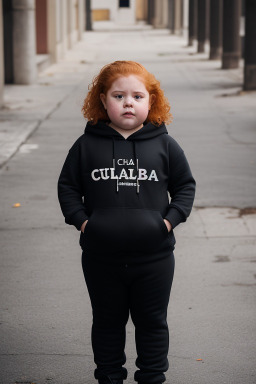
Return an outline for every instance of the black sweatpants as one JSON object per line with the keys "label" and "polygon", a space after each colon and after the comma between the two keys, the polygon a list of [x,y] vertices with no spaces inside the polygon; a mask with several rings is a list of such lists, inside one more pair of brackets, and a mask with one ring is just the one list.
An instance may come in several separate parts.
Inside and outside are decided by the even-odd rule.
{"label": "black sweatpants", "polygon": [[143,264],[125,264],[121,265],[102,263],[95,261],[92,256],[87,256],[85,251],[82,256],[82,266],[93,310],[92,341],[92,346],[94,354],[94,360],[97,367],[95,371],[95,378],[102,382],[108,378],[121,380],[127,378],[127,371],[123,366],[126,360],[124,349],[126,337],[125,328],[130,314],[135,327],[135,334],[137,354],[136,365],[138,369],[135,374],[135,381],[149,384],[162,383],[166,380],[164,373],[168,368],[168,362],[167,358],[169,343],[169,337],[167,321],[167,310],[174,272],[174,253],[160,260]]}

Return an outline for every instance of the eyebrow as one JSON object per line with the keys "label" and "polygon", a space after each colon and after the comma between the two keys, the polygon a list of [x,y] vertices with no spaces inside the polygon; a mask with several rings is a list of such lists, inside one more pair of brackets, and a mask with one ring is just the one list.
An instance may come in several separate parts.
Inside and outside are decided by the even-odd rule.
{"label": "eyebrow", "polygon": [[[118,91],[120,90],[115,90],[111,92],[114,93],[124,93],[127,91],[120,91],[122,90]],[[142,91],[134,91],[131,93],[139,93],[144,95],[146,94]]]}

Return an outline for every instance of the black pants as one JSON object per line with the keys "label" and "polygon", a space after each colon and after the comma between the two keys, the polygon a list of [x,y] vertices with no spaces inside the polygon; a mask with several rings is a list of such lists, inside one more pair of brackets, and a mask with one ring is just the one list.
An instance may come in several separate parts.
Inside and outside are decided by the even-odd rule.
{"label": "black pants", "polygon": [[135,381],[148,384],[161,383],[165,381],[165,373],[169,367],[167,358],[169,343],[169,337],[167,321],[167,310],[174,272],[174,257],[173,253],[161,260],[145,264],[117,265],[97,262],[83,252],[82,263],[84,275],[91,301],[93,313],[92,338],[92,346],[94,354],[94,360],[97,367],[95,371],[95,378],[102,382],[107,378],[123,380],[127,377],[127,371],[123,366],[126,360],[124,351],[126,335],[125,328],[130,314],[135,327],[135,333],[137,354],[136,365],[138,369],[135,374]]}

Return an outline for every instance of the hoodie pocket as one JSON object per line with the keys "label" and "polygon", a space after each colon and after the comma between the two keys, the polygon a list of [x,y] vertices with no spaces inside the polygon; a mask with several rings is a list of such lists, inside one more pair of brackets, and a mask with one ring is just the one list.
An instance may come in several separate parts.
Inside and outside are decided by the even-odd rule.
{"label": "hoodie pocket", "polygon": [[90,217],[81,240],[81,245],[83,249],[93,252],[149,252],[151,253],[167,245],[168,241],[168,230],[159,211],[143,209],[123,208],[102,208],[95,209]]}

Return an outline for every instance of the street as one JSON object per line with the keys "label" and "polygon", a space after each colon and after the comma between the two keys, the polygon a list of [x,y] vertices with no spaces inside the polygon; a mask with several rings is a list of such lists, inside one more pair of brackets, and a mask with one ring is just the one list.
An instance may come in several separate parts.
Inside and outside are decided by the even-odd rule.
{"label": "street", "polygon": [[[168,384],[256,384],[255,300],[256,274],[256,118],[255,108],[256,92],[241,92],[242,69],[221,70],[219,61],[207,61],[207,54],[195,54],[195,48],[186,46],[186,38],[172,35],[165,29],[114,30],[104,31],[104,25],[96,31],[84,33],[84,41],[78,43],[73,51],[68,52],[66,59],[42,71],[35,86],[6,86],[6,108],[0,111],[0,121],[9,133],[8,139],[16,149],[10,159],[4,151],[11,146],[7,140],[2,147],[0,177],[1,199],[0,214],[1,268],[0,291],[1,303],[0,384],[26,383],[43,384],[87,384],[96,382],[93,376],[94,365],[90,339],[92,317],[90,303],[81,268],[81,250],[78,243],[79,231],[65,224],[57,198],[57,180],[68,150],[76,139],[83,134],[85,122],[81,113],[81,106],[90,83],[103,65],[115,60],[134,60],[141,63],[159,79],[169,101],[174,119],[167,129],[184,149],[197,183],[195,206],[189,220],[174,230],[177,241],[175,253],[176,268],[168,315],[170,338]],[[136,354],[133,323],[129,320],[127,331],[127,354],[128,384],[133,383]],[[17,132],[21,129],[27,132],[28,126],[30,130],[26,141],[20,146]]]}

